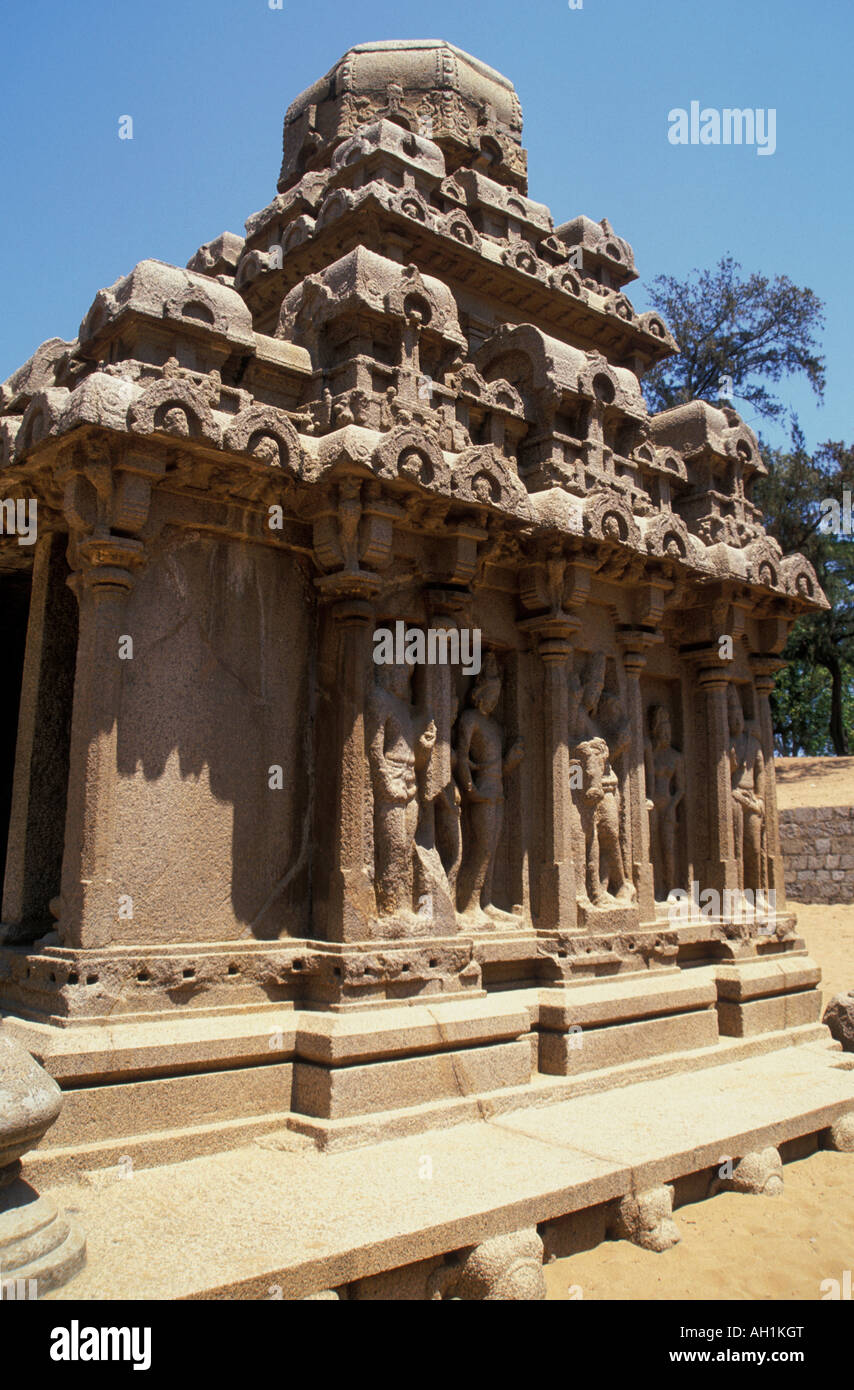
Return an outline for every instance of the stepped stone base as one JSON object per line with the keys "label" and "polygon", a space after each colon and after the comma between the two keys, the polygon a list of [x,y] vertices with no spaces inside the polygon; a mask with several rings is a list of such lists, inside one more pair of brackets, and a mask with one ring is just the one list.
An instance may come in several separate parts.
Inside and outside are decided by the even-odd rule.
{"label": "stepped stone base", "polygon": [[[548,1246],[550,1228],[596,1209],[718,1166],[723,1153],[737,1159],[806,1135],[821,1135],[854,1110],[854,1074],[840,1065],[841,1052],[812,1042],[708,1069],[699,1088],[689,1072],[547,1105],[522,1107],[484,1119],[343,1152],[319,1153],[311,1146],[288,1150],[248,1145],[237,1150],[138,1172],[128,1181],[108,1172],[49,1192],[58,1207],[74,1206],[87,1232],[90,1256],[86,1269],[50,1298],[305,1298],[325,1293],[359,1298],[359,1282],[383,1276],[384,1298],[436,1297],[437,1280],[428,1281],[442,1263],[466,1262],[466,1252],[497,1237],[523,1234],[506,1259],[530,1259],[530,1239],[523,1236],[535,1226]],[[175,1261],[174,1250],[194,1251],[194,1258]]]}
{"label": "stepped stone base", "polygon": [[61,1214],[49,1198],[40,1195],[25,1181],[19,1178],[0,1189],[0,1294],[4,1299],[39,1298],[64,1284],[82,1268],[86,1257],[86,1241],[76,1225]]}
{"label": "stepped stone base", "polygon": [[7,1017],[2,1028],[39,1058],[63,1088],[63,1108],[47,1139],[28,1159],[29,1171],[40,1184],[123,1163],[136,1169],[229,1150],[254,1141],[289,1149],[307,1142],[327,1150],[347,1149],[496,1115],[521,1107],[555,1105],[579,1095],[722,1065],[812,1041],[831,1042],[819,1020],[818,970],[795,938],[761,954],[730,951],[720,961],[683,968],[667,963],[615,974],[583,974],[565,980],[432,1000],[395,1001],[338,1013],[289,1007],[115,1022],[112,1026],[86,1019],[64,1028],[48,1022]]}

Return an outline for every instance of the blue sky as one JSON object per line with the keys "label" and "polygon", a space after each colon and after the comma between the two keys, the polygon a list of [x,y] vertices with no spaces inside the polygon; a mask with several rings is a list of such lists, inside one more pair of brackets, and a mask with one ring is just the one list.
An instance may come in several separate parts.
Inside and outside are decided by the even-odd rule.
{"label": "blue sky", "polygon": [[[806,385],[783,383],[780,395],[799,412],[809,442],[854,437],[849,401],[854,358],[849,291],[853,193],[851,71],[854,7],[850,0],[588,0],[576,11],[564,0],[347,4],[325,0],[284,0],[277,10],[266,0],[143,0],[137,3],[8,0],[3,23],[6,55],[0,105],[4,144],[0,342],[0,381],[49,336],[72,337],[96,292],[148,255],[183,265],[198,245],[226,229],[242,232],[244,219],[275,195],[284,111],[296,93],[318,77],[352,44],[378,38],[441,37],[471,51],[513,79],[522,100],[532,197],[549,204],[558,223],[580,213],[606,217],[632,243],[642,280],[629,290],[638,308],[646,308],[643,282],[661,271],[681,276],[730,252],[749,270],[787,274],[826,301],[827,395],[820,408]],[[667,141],[667,113],[694,100],[711,107],[776,108],[777,153],[761,158],[752,147],[673,146]],[[133,116],[134,140],[118,139],[119,117]]]}

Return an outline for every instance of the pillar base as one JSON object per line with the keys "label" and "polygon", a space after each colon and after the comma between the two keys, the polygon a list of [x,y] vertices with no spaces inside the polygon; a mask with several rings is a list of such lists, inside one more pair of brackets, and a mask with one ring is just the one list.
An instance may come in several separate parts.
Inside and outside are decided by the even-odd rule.
{"label": "pillar base", "polygon": [[[86,1242],[80,1231],[61,1214],[50,1199],[40,1196],[20,1175],[20,1165],[16,1164],[0,1173],[0,1293],[5,1299],[37,1298],[64,1285],[83,1267],[86,1257]],[[5,1174],[8,1180],[2,1185]]]}

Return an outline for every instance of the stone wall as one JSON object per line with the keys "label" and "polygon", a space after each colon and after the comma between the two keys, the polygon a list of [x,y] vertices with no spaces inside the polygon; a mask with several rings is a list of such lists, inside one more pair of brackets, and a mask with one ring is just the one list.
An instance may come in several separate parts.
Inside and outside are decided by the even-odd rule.
{"label": "stone wall", "polygon": [[781,810],[779,814],[779,832],[785,867],[786,891],[789,898],[799,902],[826,903],[854,903],[854,806],[830,807],[804,807]]}

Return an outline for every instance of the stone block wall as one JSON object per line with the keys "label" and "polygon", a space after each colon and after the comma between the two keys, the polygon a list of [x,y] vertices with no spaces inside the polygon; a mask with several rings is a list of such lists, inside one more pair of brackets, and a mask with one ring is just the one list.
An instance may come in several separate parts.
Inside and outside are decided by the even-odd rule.
{"label": "stone block wall", "polygon": [[832,904],[854,902],[854,806],[792,808],[779,811],[780,842],[784,858],[787,897],[794,901]]}

